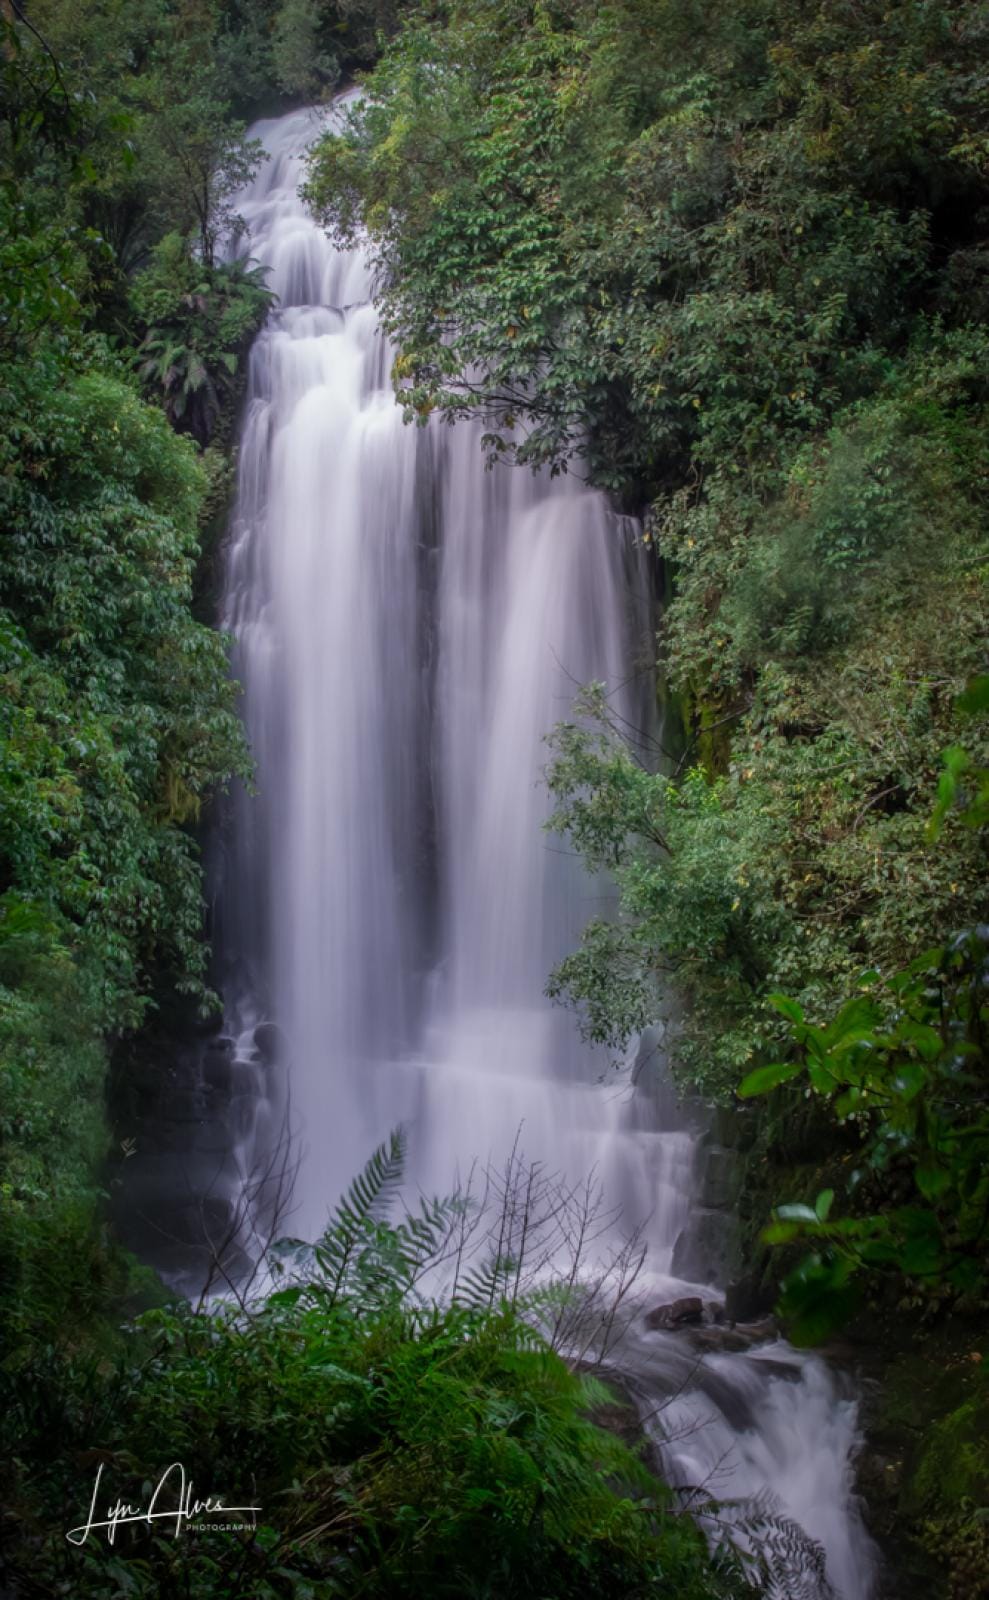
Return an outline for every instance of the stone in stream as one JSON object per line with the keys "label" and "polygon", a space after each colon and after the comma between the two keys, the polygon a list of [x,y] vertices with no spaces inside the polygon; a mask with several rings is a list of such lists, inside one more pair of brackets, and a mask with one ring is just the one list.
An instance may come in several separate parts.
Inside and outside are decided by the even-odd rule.
{"label": "stone in stream", "polygon": [[282,1029],[275,1022],[265,1021],[255,1027],[253,1036],[254,1044],[266,1066],[284,1066],[286,1057],[286,1038]]}
{"label": "stone in stream", "polygon": [[654,1307],[645,1315],[645,1326],[652,1331],[673,1330],[692,1324],[700,1324],[703,1320],[703,1303],[700,1298],[691,1296],[681,1298],[672,1302]]}
{"label": "stone in stream", "polygon": [[779,1338],[779,1329],[774,1318],[766,1317],[755,1323],[727,1325],[723,1320],[716,1323],[706,1322],[704,1326],[692,1325],[685,1330],[686,1336],[697,1351],[705,1353],[744,1353]]}

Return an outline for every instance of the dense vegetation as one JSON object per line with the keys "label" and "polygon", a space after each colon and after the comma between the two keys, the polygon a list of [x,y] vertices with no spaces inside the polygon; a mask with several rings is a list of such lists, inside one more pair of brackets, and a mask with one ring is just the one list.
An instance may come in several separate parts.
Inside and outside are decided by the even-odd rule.
{"label": "dense vegetation", "polygon": [[[263,158],[245,123],[376,65],[343,133],[322,143],[309,174],[312,204],[345,241],[367,228],[407,417],[482,415],[490,460],[586,473],[639,515],[661,593],[661,764],[613,718],[599,688],[553,736],[548,773],[560,831],[619,882],[620,915],[594,924],[549,982],[591,1036],[619,1048],[667,996],[680,1080],[722,1098],[771,1094],[765,1137],[810,1109],[821,1151],[810,1189],[773,1194],[772,1241],[810,1246],[783,1296],[797,1333],[818,1338],[846,1314],[866,1277],[921,1311],[985,1309],[989,1271],[989,1089],[986,1076],[986,713],[989,21],[975,0],[735,0],[718,7],[687,0],[458,0],[401,7],[384,0],[38,0],[0,7],[0,1265],[5,1480],[14,1580],[27,1593],[269,1595],[747,1593],[727,1559],[710,1562],[642,1463],[587,1419],[605,1394],[559,1360],[542,1300],[490,1288],[434,1305],[407,1264],[459,1207],[394,1226],[374,1209],[384,1167],[313,1252],[289,1251],[291,1286],[228,1311],[154,1311],[120,1334],[105,1317],[135,1278],[107,1238],[100,1197],[107,1043],[174,1001],[209,1006],[195,822],[211,792],[247,767],[222,640],[202,622],[210,543],[229,480],[228,447],[248,341],[270,303],[262,272],[228,253],[240,230],[233,197]],[[122,1496],[141,1504],[148,1461],[182,1458],[199,1485],[279,1511],[246,1538],[204,1534],[180,1567],[167,1537],[84,1549],[84,1577],[60,1534],[73,1520],[93,1451]],[[986,1486],[985,1393],[966,1390],[934,1431],[916,1503],[968,1573],[984,1533],[962,1513]]]}
{"label": "dense vegetation", "polygon": [[[535,1241],[561,1243],[582,1202],[512,1164],[492,1210],[467,1194],[423,1203],[416,1214],[389,1221],[388,1202],[401,1174],[402,1143],[395,1137],[372,1158],[314,1247],[287,1240],[271,1249],[268,1265],[284,1281],[275,1292],[208,1307],[148,1311],[99,1356],[42,1352],[0,1418],[0,1435],[10,1452],[3,1501],[13,1540],[8,1574],[25,1594],[84,1594],[97,1600],[127,1595],[187,1600],[394,1597],[513,1596],[563,1600],[587,1593],[628,1600],[668,1591],[685,1600],[741,1600],[757,1592],[728,1548],[709,1559],[700,1534],[636,1451],[592,1418],[623,1409],[597,1375],[574,1371],[556,1351],[581,1324],[602,1355],[615,1311],[574,1286],[569,1266],[555,1286],[532,1281]],[[190,1500],[250,1509],[237,1515],[175,1511],[184,1501],[176,1467],[154,1503],[160,1519],[87,1532],[87,1513],[97,1476],[96,1524],[121,1500],[138,1513],[148,1507],[155,1485],[148,1463],[181,1463]],[[442,1260],[455,1265],[449,1291],[440,1305],[423,1292],[429,1274]]]}
{"label": "dense vegetation", "polygon": [[[577,1003],[588,1035],[620,1047],[657,1009],[657,975],[677,1010],[676,1059],[683,1080],[723,1096],[787,1044],[771,994],[784,993],[810,1024],[824,1025],[870,971],[885,978],[985,916],[985,833],[948,804],[935,839],[931,825],[945,749],[962,741],[969,772],[987,763],[987,717],[959,712],[957,699],[986,663],[987,300],[985,296],[989,32],[981,6],[755,0],[714,8],[665,0],[532,5],[465,3],[422,9],[390,47],[344,132],[324,142],[311,171],[310,196],[342,237],[366,223],[377,255],[385,317],[398,344],[395,383],[409,416],[482,414],[491,456],[586,471],[642,512],[668,600],[661,629],[665,763],[658,775],[594,689],[551,743],[555,821],[590,863],[617,870],[621,918],[597,923],[553,976],[549,992]],[[964,1079],[971,1117],[986,1116],[982,1058]],[[985,1218],[972,1245],[985,1264]]]}

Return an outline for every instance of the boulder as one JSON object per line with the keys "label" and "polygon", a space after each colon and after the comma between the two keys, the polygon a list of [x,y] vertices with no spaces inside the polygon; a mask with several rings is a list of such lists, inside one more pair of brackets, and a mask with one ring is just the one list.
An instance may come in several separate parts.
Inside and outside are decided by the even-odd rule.
{"label": "boulder", "polygon": [[686,1326],[700,1324],[703,1320],[703,1303],[700,1298],[691,1296],[681,1298],[672,1302],[654,1307],[645,1315],[645,1326],[652,1331],[673,1330]]}
{"label": "boulder", "polygon": [[287,1042],[283,1030],[274,1022],[267,1021],[261,1023],[254,1028],[253,1040],[263,1062],[268,1066],[284,1066],[287,1057],[286,1046]]}

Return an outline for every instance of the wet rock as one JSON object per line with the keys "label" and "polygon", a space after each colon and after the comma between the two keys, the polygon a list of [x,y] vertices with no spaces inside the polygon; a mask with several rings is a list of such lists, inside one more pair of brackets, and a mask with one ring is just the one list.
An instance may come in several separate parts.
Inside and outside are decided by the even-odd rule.
{"label": "wet rock", "polygon": [[283,1030],[275,1023],[269,1021],[261,1023],[255,1028],[253,1037],[255,1046],[267,1066],[285,1065],[287,1054],[287,1041]]}
{"label": "wet rock", "polygon": [[695,1349],[708,1353],[743,1353],[779,1338],[779,1328],[774,1317],[765,1317],[756,1322],[730,1325],[723,1321],[716,1324],[706,1323],[698,1328],[690,1328],[687,1333]]}
{"label": "wet rock", "polygon": [[197,1018],[192,1025],[193,1031],[202,1036],[208,1037],[216,1034],[221,1031],[224,1019],[222,1010],[218,1008],[207,1016]]}
{"label": "wet rock", "polygon": [[207,1114],[208,1110],[203,1087],[193,1085],[176,1091],[170,1096],[166,1106],[162,1106],[162,1113],[169,1123],[178,1124],[199,1123]]}
{"label": "wet rock", "polygon": [[755,1321],[735,1324],[737,1331],[745,1335],[751,1344],[761,1343],[771,1341],[780,1337],[780,1328],[775,1316],[767,1315]]}
{"label": "wet rock", "polygon": [[737,1152],[747,1152],[755,1142],[757,1122],[756,1115],[751,1107],[736,1104],[729,1106],[720,1105],[710,1108],[707,1130],[707,1139],[710,1144],[722,1146]]}
{"label": "wet rock", "polygon": [[216,1040],[203,1055],[203,1079],[209,1088],[222,1096],[229,1096],[232,1084],[233,1052],[233,1041],[225,1038]]}
{"label": "wet rock", "polygon": [[699,1199],[703,1207],[718,1210],[733,1206],[738,1198],[743,1174],[741,1161],[735,1151],[711,1146],[704,1155]]}
{"label": "wet rock", "polygon": [[743,1330],[725,1325],[707,1325],[699,1327],[692,1327],[687,1330],[692,1346],[701,1353],[742,1353],[750,1349],[752,1342]]}
{"label": "wet rock", "polygon": [[645,1316],[645,1326],[652,1331],[665,1330],[675,1330],[688,1325],[701,1323],[703,1318],[703,1303],[699,1297],[690,1296],[681,1298],[672,1302],[652,1308]]}
{"label": "wet rock", "polygon": [[769,1314],[776,1299],[775,1287],[764,1283],[750,1275],[738,1278],[729,1284],[725,1294],[725,1308],[727,1320],[733,1324],[750,1324]]}
{"label": "wet rock", "polygon": [[671,1270],[675,1276],[691,1282],[711,1282],[719,1286],[737,1276],[741,1266],[741,1253],[737,1220],[733,1212],[702,1209],[697,1207],[677,1240],[672,1257]]}

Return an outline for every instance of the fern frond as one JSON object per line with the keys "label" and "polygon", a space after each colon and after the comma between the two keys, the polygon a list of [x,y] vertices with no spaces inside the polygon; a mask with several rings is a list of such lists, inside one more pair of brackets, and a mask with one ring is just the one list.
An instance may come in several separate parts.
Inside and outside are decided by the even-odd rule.
{"label": "fern frond", "polygon": [[479,1266],[463,1272],[458,1285],[455,1302],[474,1309],[491,1309],[503,1299],[508,1297],[518,1263],[513,1256],[494,1254]]}
{"label": "fern frond", "polygon": [[826,1556],[823,1547],[786,1513],[768,1487],[748,1500],[720,1504],[718,1520],[723,1520],[733,1542],[743,1550],[766,1600],[837,1600],[826,1570]]}
{"label": "fern frond", "polygon": [[340,1227],[354,1229],[363,1221],[383,1221],[402,1178],[406,1156],[405,1133],[400,1127],[391,1133],[388,1140],[379,1145],[338,1204],[322,1237],[321,1242]]}
{"label": "fern frond", "polygon": [[321,1281],[319,1287],[331,1304],[339,1297],[359,1259],[362,1244],[372,1244],[376,1227],[383,1224],[403,1174],[406,1152],[404,1131],[400,1128],[393,1131],[388,1140],[379,1145],[336,1206],[329,1223],[314,1248],[314,1255]]}

